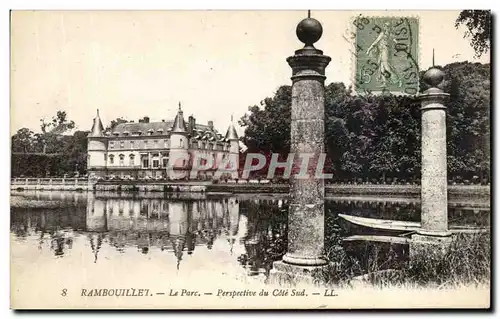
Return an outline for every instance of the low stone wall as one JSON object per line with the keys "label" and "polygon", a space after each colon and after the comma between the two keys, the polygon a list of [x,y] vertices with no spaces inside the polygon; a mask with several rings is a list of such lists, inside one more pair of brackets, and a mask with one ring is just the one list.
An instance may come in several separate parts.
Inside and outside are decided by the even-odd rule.
{"label": "low stone wall", "polygon": [[99,191],[110,191],[115,192],[119,191],[132,192],[205,192],[207,187],[205,185],[201,185],[188,183],[184,184],[180,183],[152,183],[154,182],[144,183],[137,182],[133,183],[129,182],[125,183],[113,183],[108,182],[104,183],[98,183],[93,185],[92,190]]}
{"label": "low stone wall", "polygon": [[11,180],[11,190],[43,190],[66,191],[87,191],[89,188],[88,181],[87,179],[73,178],[15,178]]}
{"label": "low stone wall", "polygon": [[[273,184],[268,181],[259,181],[255,180],[245,181],[231,181],[214,184],[210,181],[173,182],[151,181],[101,181],[95,184],[89,184],[87,179],[67,178],[16,178],[11,180],[11,190],[24,190],[85,191],[89,190],[101,191],[152,192],[205,192],[228,193],[289,193],[289,184]],[[387,196],[420,197],[420,185],[384,185],[362,184],[327,184],[325,188],[325,194],[332,196]],[[448,192],[449,198],[460,197],[473,197],[490,198],[490,185],[448,185]]]}

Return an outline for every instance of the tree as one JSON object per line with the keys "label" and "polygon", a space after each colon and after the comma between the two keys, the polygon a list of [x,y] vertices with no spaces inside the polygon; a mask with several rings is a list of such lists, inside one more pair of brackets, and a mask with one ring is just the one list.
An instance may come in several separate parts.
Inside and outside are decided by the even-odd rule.
{"label": "tree", "polygon": [[122,117],[116,119],[111,121],[109,125],[105,128],[105,132],[110,132],[118,125],[122,123],[128,123],[128,121]]}
{"label": "tree", "polygon": [[285,154],[289,152],[290,148],[290,134],[291,112],[291,86],[281,86],[277,91],[273,98],[267,98],[260,102],[261,108],[256,105],[249,107],[249,112],[240,119],[239,124],[245,128],[245,134],[242,140],[248,148],[248,152],[261,151]]}
{"label": "tree", "polygon": [[489,152],[490,134],[490,81],[491,73],[489,64],[462,62],[446,65],[443,69],[448,80],[445,89],[451,95],[447,107],[448,164],[450,177],[455,176],[470,179],[476,174],[481,175],[489,174],[490,160]]}
{"label": "tree", "polygon": [[60,143],[61,135],[74,128],[75,126],[74,121],[70,121],[68,120],[66,111],[57,111],[56,115],[52,117],[52,121],[46,123],[45,119],[41,119],[41,129],[42,133],[35,134],[36,139],[39,145],[42,145],[42,149],[41,152],[46,153],[57,153],[61,151]]}
{"label": "tree", "polygon": [[455,27],[457,28],[462,25],[466,26],[467,30],[465,33],[464,37],[471,37],[471,45],[475,51],[476,57],[479,57],[490,49],[491,41],[491,12],[488,10],[463,10],[459,15],[455,23]]}
{"label": "tree", "polygon": [[[387,177],[410,180],[419,179],[421,166],[421,120],[420,103],[412,96],[377,95],[353,96],[351,88],[346,88],[343,83],[331,83],[325,87],[325,151],[334,170],[334,178],[343,180],[355,178],[383,179]],[[447,126],[448,174],[451,179],[458,178],[471,179],[475,175],[485,176],[489,174],[490,160],[489,156],[490,122],[490,64],[462,62],[446,65],[443,69],[446,75],[445,91],[451,95],[447,105]],[[249,148],[249,152],[277,152],[285,159],[290,147],[291,89],[288,85],[279,88],[274,97],[264,99],[260,106],[251,106],[247,114],[241,118],[240,124],[245,128],[245,136],[241,139]]]}
{"label": "tree", "polygon": [[63,156],[61,165],[63,166],[65,172],[73,172],[77,171],[81,174],[85,173],[87,165],[87,136],[88,132],[84,131],[77,131],[71,136],[67,136],[63,141]]}
{"label": "tree", "polygon": [[61,175],[70,172],[74,172],[77,164],[81,172],[86,169],[86,155],[87,149],[86,136],[86,132],[78,131],[72,136],[63,134],[75,127],[75,122],[68,120],[66,111],[57,111],[56,115],[48,122],[41,118],[41,133],[35,134],[27,128],[20,129],[12,138],[12,155],[11,160],[12,168],[11,175],[16,176],[22,175],[29,176],[42,177],[48,174],[53,175]]}
{"label": "tree", "polygon": [[67,115],[66,111],[57,111],[56,116],[54,116],[50,122],[45,122],[45,119],[41,119],[42,124],[41,125],[41,129],[43,133],[62,134],[76,127],[74,121],[70,121],[67,119]]}
{"label": "tree", "polygon": [[12,152],[23,152],[25,153],[33,151],[34,143],[34,134],[30,129],[26,128],[22,128],[18,130],[16,134],[12,136],[12,142],[11,149],[12,147]]}

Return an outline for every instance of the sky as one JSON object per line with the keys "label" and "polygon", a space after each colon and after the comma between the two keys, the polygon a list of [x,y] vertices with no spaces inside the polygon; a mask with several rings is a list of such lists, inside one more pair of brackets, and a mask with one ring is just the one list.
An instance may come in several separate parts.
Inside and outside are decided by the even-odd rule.
{"label": "sky", "polygon": [[[50,119],[59,110],[64,110],[79,130],[90,130],[97,108],[105,126],[112,120],[120,117],[135,121],[147,115],[152,121],[173,120],[180,101],[185,116],[194,115],[198,123],[205,124],[212,119],[216,128],[225,132],[233,114],[236,122],[252,105],[258,105],[264,98],[272,96],[279,86],[291,83],[291,70],[285,59],[303,46],[295,36],[296,23],[307,16],[307,11],[12,11],[11,20],[11,135],[24,126],[36,132],[40,131],[40,118]],[[332,58],[326,72],[326,84],[339,81],[350,85],[354,65],[350,50],[351,45],[343,37],[351,27],[351,18],[359,14],[378,16],[415,16],[419,18],[420,69],[428,69],[432,64],[432,51],[435,50],[435,61],[437,65],[461,61],[490,62],[488,54],[476,60],[468,39],[464,39],[465,28],[455,29],[454,23],[460,11],[314,11],[310,14],[323,24],[323,37],[314,45]],[[236,125],[239,135],[244,130]]]}

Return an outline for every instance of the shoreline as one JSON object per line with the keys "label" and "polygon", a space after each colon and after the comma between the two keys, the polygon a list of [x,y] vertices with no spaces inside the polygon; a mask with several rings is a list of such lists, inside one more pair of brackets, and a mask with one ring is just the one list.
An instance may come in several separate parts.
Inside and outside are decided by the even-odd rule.
{"label": "shoreline", "polygon": [[[52,191],[80,191],[84,192],[88,191],[103,192],[142,192],[146,193],[150,192],[161,193],[217,193],[240,194],[288,194],[290,188],[288,184],[252,183],[239,184],[233,183],[220,183],[214,184],[205,181],[187,182],[139,182],[135,181],[103,182],[92,184],[85,181],[76,183],[35,183],[31,184],[11,183],[10,187],[11,191],[37,190]],[[420,185],[392,185],[370,184],[327,184],[325,187],[325,196],[330,197],[334,196],[343,197],[347,196],[351,197],[356,196],[395,196],[407,198],[420,198]],[[462,198],[466,197],[483,198],[489,201],[491,192],[491,185],[448,185],[448,198]]]}

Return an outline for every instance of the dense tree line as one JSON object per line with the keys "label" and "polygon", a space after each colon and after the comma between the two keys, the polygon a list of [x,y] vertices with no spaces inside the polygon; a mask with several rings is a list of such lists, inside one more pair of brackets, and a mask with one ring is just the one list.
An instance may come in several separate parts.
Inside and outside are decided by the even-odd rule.
{"label": "dense tree line", "polygon": [[[325,148],[337,180],[343,181],[360,180],[374,182],[386,181],[386,178],[419,182],[421,157],[420,150],[420,104],[414,96],[376,95],[357,95],[342,83],[330,83],[325,90]],[[450,180],[488,180],[490,172],[490,127],[489,122],[490,110],[490,64],[462,62],[447,65],[442,68],[446,75],[444,90],[451,95],[447,107],[448,174]],[[273,152],[285,155],[290,151],[291,86],[281,86],[273,97],[265,98],[259,105],[252,106],[239,122],[245,129],[245,134],[241,141],[246,144],[249,152]],[[420,88],[425,89],[423,82]]]}
{"label": "dense tree line", "polygon": [[[87,172],[87,137],[89,130],[83,131],[79,130],[69,134],[75,127],[74,121],[69,120],[65,111],[57,111],[50,121],[41,118],[40,133],[34,133],[30,128],[20,128],[11,139],[11,177],[17,177],[22,176],[31,177],[64,176],[85,175]],[[110,131],[120,123],[126,123],[129,121],[121,117],[111,121],[105,129],[106,133]]]}
{"label": "dense tree line", "polygon": [[[342,83],[331,83],[325,87],[325,147],[328,157],[328,172],[334,172],[335,179],[342,181],[359,180],[377,182],[395,178],[401,180],[418,182],[420,174],[420,105],[414,96],[376,95],[357,95]],[[446,75],[445,91],[451,95],[447,106],[448,172],[450,180],[488,179],[490,172],[490,64],[461,62],[447,65],[442,68]],[[86,174],[87,142],[87,131],[77,131],[70,135],[65,134],[74,127],[74,123],[68,120],[65,112],[59,111],[50,122],[41,121],[42,132],[36,134],[28,128],[21,128],[12,138],[12,176],[59,176],[77,171],[81,174]],[[281,86],[272,97],[265,98],[259,105],[249,107],[249,111],[240,120],[240,124],[246,129],[242,141],[248,148],[247,152],[261,152],[270,160],[270,152],[281,154],[280,160],[285,160],[290,149],[291,86]],[[110,122],[106,130],[110,130],[115,126],[128,120],[119,118]],[[261,172],[267,173],[267,166]],[[245,163],[243,157],[240,166]]]}

